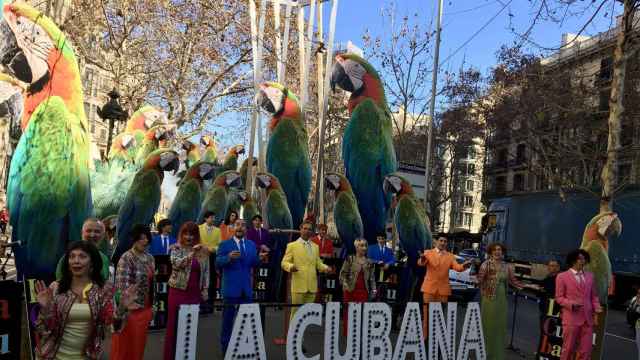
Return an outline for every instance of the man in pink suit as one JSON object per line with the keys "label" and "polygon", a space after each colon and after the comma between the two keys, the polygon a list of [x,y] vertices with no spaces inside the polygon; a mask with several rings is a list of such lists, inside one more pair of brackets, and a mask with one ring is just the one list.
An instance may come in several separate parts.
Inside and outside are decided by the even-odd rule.
{"label": "man in pink suit", "polygon": [[563,332],[563,344],[561,356],[561,360],[573,359],[573,353],[576,360],[587,360],[591,359],[593,332],[593,327],[597,322],[597,313],[602,312],[594,285],[593,273],[583,271],[584,265],[590,261],[590,255],[585,251],[578,248],[567,255],[567,264],[571,269],[559,274],[556,279],[556,287],[555,300],[562,308],[561,313]]}

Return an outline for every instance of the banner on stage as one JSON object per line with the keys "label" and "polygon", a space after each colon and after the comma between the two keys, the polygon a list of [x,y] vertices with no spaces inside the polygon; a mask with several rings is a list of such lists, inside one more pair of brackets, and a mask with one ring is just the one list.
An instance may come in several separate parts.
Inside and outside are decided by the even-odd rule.
{"label": "banner on stage", "polygon": [[[552,297],[547,304],[547,312],[542,318],[540,341],[536,359],[539,360],[559,360],[561,356],[563,342],[562,335],[562,322],[560,316],[560,307]],[[595,347],[596,336],[594,332],[593,339],[594,345]]]}
{"label": "banner on stage", "polygon": [[[287,334],[286,351],[286,359],[318,359],[321,354],[309,356],[303,353],[302,346],[306,328],[312,325],[325,327],[323,353],[322,359],[340,360],[358,358],[364,358],[372,360],[403,360],[410,356],[418,360],[436,359],[441,358],[447,360],[486,359],[486,350],[483,337],[479,303],[468,303],[460,338],[456,340],[457,303],[429,303],[429,338],[426,347],[423,338],[422,320],[419,303],[407,303],[399,335],[394,345],[391,340],[392,313],[388,304],[380,302],[359,304],[351,302],[347,308],[347,334],[341,334],[341,303],[331,302],[324,307],[320,304],[312,303],[301,306],[291,320]],[[235,360],[246,359],[267,360],[259,308],[259,304],[242,304],[239,308],[225,360]],[[340,338],[346,339],[344,344],[340,344]],[[446,316],[442,305],[446,305]]]}

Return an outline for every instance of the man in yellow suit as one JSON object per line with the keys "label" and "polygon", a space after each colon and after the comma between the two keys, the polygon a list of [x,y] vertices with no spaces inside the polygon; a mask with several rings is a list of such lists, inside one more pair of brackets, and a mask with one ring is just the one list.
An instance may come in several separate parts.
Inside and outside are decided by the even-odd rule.
{"label": "man in yellow suit", "polygon": [[[330,272],[331,268],[323,263],[319,255],[319,250],[318,245],[311,241],[311,236],[313,235],[312,224],[305,220],[300,226],[300,238],[288,244],[281,265],[284,271],[291,273],[291,300],[292,304],[302,304],[311,303],[315,301],[317,289],[317,271],[324,272]],[[295,314],[296,308],[292,308],[291,317]]]}

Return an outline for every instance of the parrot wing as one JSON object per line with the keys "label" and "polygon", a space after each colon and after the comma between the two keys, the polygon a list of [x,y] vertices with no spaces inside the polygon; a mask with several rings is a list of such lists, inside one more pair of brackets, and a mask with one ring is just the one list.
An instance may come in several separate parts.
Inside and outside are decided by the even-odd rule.
{"label": "parrot wing", "polygon": [[213,185],[207,192],[204,198],[198,219],[198,223],[204,221],[204,216],[205,212],[209,211],[213,211],[215,213],[215,217],[214,224],[218,227],[224,220],[226,216],[228,205],[228,196],[226,188],[222,186]]}
{"label": "parrot wing", "polygon": [[343,245],[347,250],[347,254],[355,254],[354,240],[363,236],[363,226],[362,222],[355,198],[352,194],[344,193],[340,193],[336,199],[336,203],[334,209],[334,221]]}
{"label": "parrot wing", "polygon": [[431,239],[431,233],[426,223],[426,218],[420,209],[417,201],[408,195],[404,195],[398,202],[395,217],[395,223],[398,233],[400,242],[405,252],[409,257],[412,262],[416,260],[419,255],[430,245]]}
{"label": "parrot wing", "polygon": [[602,245],[596,241],[590,241],[583,246],[582,248],[590,254],[590,262],[584,267],[589,271],[593,273],[598,296],[601,304],[606,304],[608,300],[608,293],[612,270],[609,257]]}
{"label": "parrot wing", "polygon": [[21,241],[26,244],[15,252],[19,270],[27,276],[40,275],[47,277],[54,273],[57,262],[69,241],[80,240],[82,224],[92,211],[88,161],[88,151],[83,155],[83,149],[88,150],[88,140],[79,119],[67,109],[61,97],[50,97],[34,111],[12,158],[8,186],[8,204],[11,224],[14,230],[12,234],[13,241]]}
{"label": "parrot wing", "polygon": [[398,169],[389,126],[388,114],[377,106],[371,99],[366,99],[357,106],[352,114],[351,119],[345,130],[343,141],[343,154],[346,176],[353,188],[364,224],[365,236],[370,243],[375,241],[375,234],[384,231],[386,214],[390,204],[390,197],[383,192],[383,185],[384,177]]}
{"label": "parrot wing", "polygon": [[168,214],[168,218],[172,224],[172,235],[176,238],[181,226],[188,221],[196,221],[198,217],[202,203],[202,193],[201,186],[197,179],[192,178],[184,180],[179,187]]}
{"label": "parrot wing", "polygon": [[147,225],[153,222],[154,216],[158,209],[160,203],[161,195],[160,189],[162,181],[155,169],[142,169],[136,175],[122,205],[119,209],[117,223],[117,245],[113,255],[113,262],[116,264],[121,255],[132,247],[132,243],[129,234],[134,224],[140,224]]}

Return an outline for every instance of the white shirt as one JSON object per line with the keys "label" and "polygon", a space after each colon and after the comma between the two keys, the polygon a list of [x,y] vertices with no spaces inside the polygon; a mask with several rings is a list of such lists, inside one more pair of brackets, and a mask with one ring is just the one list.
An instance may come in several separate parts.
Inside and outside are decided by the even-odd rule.
{"label": "white shirt", "polygon": [[570,269],[570,270],[574,276],[577,282],[582,285],[585,282],[584,271],[576,271],[575,269],[571,268]]}
{"label": "white shirt", "polygon": [[234,236],[233,238],[236,243],[237,246],[240,251],[243,252],[245,251],[244,244],[244,239],[240,239]]}

